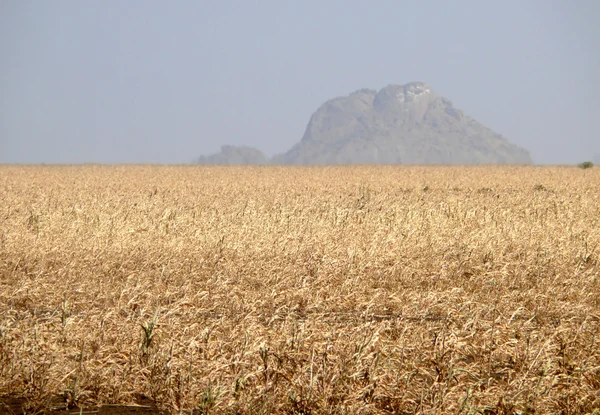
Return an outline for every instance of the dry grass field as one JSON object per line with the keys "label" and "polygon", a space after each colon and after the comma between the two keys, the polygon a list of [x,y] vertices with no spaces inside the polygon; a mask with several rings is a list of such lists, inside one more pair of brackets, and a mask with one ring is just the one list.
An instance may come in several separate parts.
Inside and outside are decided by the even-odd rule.
{"label": "dry grass field", "polygon": [[113,404],[134,404],[143,396],[168,413],[210,414],[600,414],[600,170],[565,167],[202,167],[116,166],[42,167],[2,166],[0,178],[0,401],[22,397],[25,412],[38,412]]}

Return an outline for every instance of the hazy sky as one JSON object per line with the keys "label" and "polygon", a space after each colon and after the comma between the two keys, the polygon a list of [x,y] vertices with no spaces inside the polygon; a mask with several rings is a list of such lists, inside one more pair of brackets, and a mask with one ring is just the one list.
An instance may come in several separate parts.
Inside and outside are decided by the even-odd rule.
{"label": "hazy sky", "polygon": [[253,145],[269,155],[285,151],[301,139],[310,116],[326,100],[363,88],[379,89],[390,83],[425,82],[467,114],[530,151],[537,163],[573,163],[593,158],[600,150],[600,1],[592,0],[354,1],[350,0],[246,1],[44,1],[0,0],[0,163],[186,163],[205,153],[217,152],[222,144]]}

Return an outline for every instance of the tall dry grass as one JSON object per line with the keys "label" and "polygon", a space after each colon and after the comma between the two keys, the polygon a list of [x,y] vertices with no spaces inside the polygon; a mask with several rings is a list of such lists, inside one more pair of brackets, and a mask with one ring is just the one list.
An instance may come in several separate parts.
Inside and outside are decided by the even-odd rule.
{"label": "tall dry grass", "polygon": [[173,413],[286,414],[486,414],[597,413],[600,406],[600,170],[552,167],[366,167],[306,168],[130,167],[36,167],[0,166],[0,392],[26,398],[28,411],[57,409],[56,396],[64,407],[133,402],[142,394]]}

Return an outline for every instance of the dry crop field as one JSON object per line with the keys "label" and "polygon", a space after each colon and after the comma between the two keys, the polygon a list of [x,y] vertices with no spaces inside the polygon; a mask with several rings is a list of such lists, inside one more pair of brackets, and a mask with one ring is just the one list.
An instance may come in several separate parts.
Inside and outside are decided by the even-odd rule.
{"label": "dry crop field", "polygon": [[142,396],[165,412],[205,414],[569,414],[600,413],[600,170],[563,167],[315,167],[3,166],[0,172],[0,402],[21,397],[26,412],[137,403]]}

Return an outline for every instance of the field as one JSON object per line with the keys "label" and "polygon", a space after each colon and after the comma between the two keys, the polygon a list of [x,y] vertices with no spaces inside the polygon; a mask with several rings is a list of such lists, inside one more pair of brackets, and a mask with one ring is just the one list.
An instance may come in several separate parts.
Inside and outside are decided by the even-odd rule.
{"label": "field", "polygon": [[27,412],[99,407],[106,404],[136,404],[143,398],[165,412],[204,414],[600,414],[600,170],[571,167],[335,167],[55,166],[2,166],[0,176],[0,403],[19,398]]}

